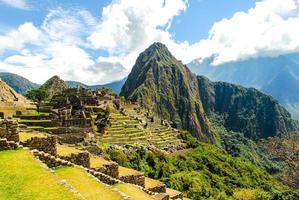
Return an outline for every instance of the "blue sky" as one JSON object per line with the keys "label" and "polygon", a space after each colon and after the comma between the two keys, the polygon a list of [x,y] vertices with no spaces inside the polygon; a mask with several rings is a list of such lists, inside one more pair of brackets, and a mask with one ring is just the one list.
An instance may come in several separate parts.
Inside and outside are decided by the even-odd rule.
{"label": "blue sky", "polygon": [[238,60],[261,56],[274,56],[299,50],[299,42],[297,38],[298,30],[291,25],[298,23],[298,0],[175,0],[113,0],[76,0],[0,0],[0,71],[9,71],[23,76],[37,83],[41,83],[52,76],[57,74],[66,80],[75,80],[90,84],[106,83],[120,79],[128,74],[140,52],[152,43],[157,41],[165,43],[174,55],[186,64],[195,59],[201,60],[213,56],[215,65]]}

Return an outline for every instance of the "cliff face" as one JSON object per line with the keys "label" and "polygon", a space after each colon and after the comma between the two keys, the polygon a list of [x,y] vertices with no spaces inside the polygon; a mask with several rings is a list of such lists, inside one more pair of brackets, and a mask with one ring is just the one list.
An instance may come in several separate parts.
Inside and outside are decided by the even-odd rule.
{"label": "cliff face", "polygon": [[198,91],[196,76],[189,71],[182,63],[174,58],[168,50],[166,46],[160,43],[155,43],[142,53],[137,60],[124,86],[123,87],[120,95],[124,96],[129,99],[134,101],[138,101],[147,108],[155,112],[159,115],[173,122],[175,126],[189,130],[196,137],[210,141],[215,140],[209,129],[209,121],[203,110]]}
{"label": "cliff face", "polygon": [[175,126],[188,130],[195,136],[206,141],[215,142],[215,135],[210,127],[210,122],[208,118],[214,113],[225,116],[225,127],[231,130],[243,132],[251,138],[271,136],[284,133],[295,128],[294,122],[292,120],[289,113],[277,103],[274,99],[255,90],[220,82],[214,83],[203,77],[198,77],[189,71],[187,67],[170,54],[166,46],[160,43],[154,43],[139,56],[120,94],[128,99],[139,102],[147,108],[152,110],[162,117],[172,121]]}
{"label": "cliff face", "polygon": [[246,88],[223,82],[211,82],[206,78],[198,75],[198,84],[204,109],[209,116],[215,113],[224,117],[224,126],[229,130],[243,133],[247,137],[255,140],[272,136],[281,136],[288,132],[297,130],[297,122],[295,122],[285,108],[279,105],[277,101],[270,96],[264,94],[253,88]]}

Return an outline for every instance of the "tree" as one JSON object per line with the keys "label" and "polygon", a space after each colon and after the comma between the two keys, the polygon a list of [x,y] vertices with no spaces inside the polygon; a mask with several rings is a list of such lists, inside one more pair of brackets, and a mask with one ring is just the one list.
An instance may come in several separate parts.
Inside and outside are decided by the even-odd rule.
{"label": "tree", "polygon": [[39,112],[40,108],[42,102],[46,100],[49,96],[48,92],[46,90],[42,89],[38,88],[40,89],[36,89],[29,91],[26,95],[26,97],[34,102],[35,102],[35,103],[37,107],[37,111]]}

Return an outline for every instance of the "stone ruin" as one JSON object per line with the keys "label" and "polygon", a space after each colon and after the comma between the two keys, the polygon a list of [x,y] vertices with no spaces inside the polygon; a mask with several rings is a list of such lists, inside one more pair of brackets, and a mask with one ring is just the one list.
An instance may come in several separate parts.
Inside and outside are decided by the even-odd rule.
{"label": "stone ruin", "polygon": [[20,142],[21,145],[28,147],[31,149],[37,149],[37,150],[45,152],[56,156],[57,154],[57,150],[56,146],[57,142],[57,137],[55,136],[49,136],[47,137],[33,137],[28,140],[27,140],[24,142]]}
{"label": "stone ruin", "polygon": [[0,138],[5,138],[9,141],[12,141],[19,142],[18,124],[16,121],[8,120],[1,120],[0,123]]}

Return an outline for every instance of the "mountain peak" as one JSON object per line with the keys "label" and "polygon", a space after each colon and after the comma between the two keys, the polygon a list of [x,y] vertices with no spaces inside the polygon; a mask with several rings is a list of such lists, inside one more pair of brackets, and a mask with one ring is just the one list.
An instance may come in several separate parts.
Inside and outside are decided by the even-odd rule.
{"label": "mountain peak", "polygon": [[[154,43],[143,52],[139,56],[127,80],[122,89],[120,95],[125,97],[133,101],[138,101],[146,108],[156,113],[163,118],[173,122],[174,127],[187,129],[196,137],[209,141],[213,141],[214,139],[210,132],[207,118],[202,108],[199,95],[197,91],[197,77],[189,71],[185,65],[184,65],[173,56],[165,45],[161,43]],[[200,117],[196,117],[196,113],[200,113]],[[190,102],[186,100],[187,98]],[[191,121],[187,119],[192,119]]]}
{"label": "mountain peak", "polygon": [[289,131],[297,130],[297,124],[290,118],[290,114],[271,97],[255,90],[245,88],[231,84],[219,82],[212,83],[208,78],[197,77],[189,71],[186,66],[176,59],[168,50],[166,46],[160,43],[155,43],[143,52],[139,56],[121,91],[121,96],[133,101],[137,101],[146,108],[152,111],[161,117],[172,122],[173,126],[177,128],[181,128],[189,131],[195,136],[206,141],[213,142],[217,141],[217,136],[213,127],[213,121],[215,114],[224,117],[224,126],[229,130],[242,133],[251,139],[255,139],[287,133]]}
{"label": "mountain peak", "polygon": [[60,93],[67,88],[67,86],[66,84],[59,76],[55,75],[45,82],[41,87],[42,89],[46,90],[49,94],[50,98],[55,95]]}

